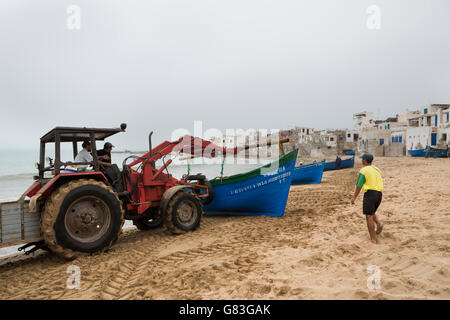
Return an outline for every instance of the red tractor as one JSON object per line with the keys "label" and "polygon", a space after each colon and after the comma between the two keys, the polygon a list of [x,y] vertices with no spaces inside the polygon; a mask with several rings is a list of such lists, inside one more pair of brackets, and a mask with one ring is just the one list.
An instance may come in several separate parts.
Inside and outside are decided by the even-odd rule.
{"label": "red tractor", "polygon": [[[40,236],[36,242],[29,243],[20,249],[25,250],[27,246],[36,245],[29,252],[41,248],[48,249],[61,256],[69,258],[75,256],[76,252],[92,253],[108,249],[118,238],[125,219],[130,219],[139,230],[146,230],[158,227],[164,224],[166,228],[175,233],[185,232],[198,229],[203,212],[202,205],[212,201],[212,187],[202,174],[186,176],[179,180],[170,175],[167,169],[173,159],[165,160],[166,155],[182,153],[197,157],[214,157],[220,153],[226,153],[225,149],[204,140],[190,136],[185,136],[174,142],[165,141],[153,149],[149,133],[149,151],[141,156],[130,156],[123,161],[121,171],[116,165],[102,168],[97,155],[96,141],[100,141],[126,129],[126,124],[122,124],[119,128],[108,129],[90,128],[57,127],[43,136],[40,143],[40,160],[37,166],[40,175],[34,177],[36,181],[24,194],[30,198],[29,209],[21,212],[21,241],[31,239],[33,233],[36,240],[36,230],[31,227],[33,219],[40,214]],[[81,140],[90,142],[93,161],[89,163],[84,162],[62,161],[60,144],[64,142],[72,142],[74,159],[78,152],[78,144]],[[54,160],[47,158],[48,166],[46,166],[46,146],[49,142],[55,146]],[[66,168],[90,165],[91,170],[70,172]],[[163,163],[158,169],[155,164],[159,159]]]}

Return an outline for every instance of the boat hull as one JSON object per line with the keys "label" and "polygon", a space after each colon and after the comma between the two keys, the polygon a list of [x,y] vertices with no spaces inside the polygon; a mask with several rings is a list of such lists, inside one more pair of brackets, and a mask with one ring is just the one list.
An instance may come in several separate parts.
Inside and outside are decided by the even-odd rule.
{"label": "boat hull", "polygon": [[448,153],[449,152],[445,149],[441,149],[431,148],[429,147],[425,149],[412,150],[408,150],[408,153],[413,157],[429,157],[436,158],[447,157]]}
{"label": "boat hull", "polygon": [[417,150],[408,150],[408,153],[413,157],[425,157],[426,154],[425,149],[419,149]]}
{"label": "boat hull", "polygon": [[329,162],[325,162],[324,171],[336,170],[349,168],[353,168],[354,166],[354,157],[352,157],[348,159],[341,160],[341,164],[340,168],[337,167],[336,162],[337,161]]}
{"label": "boat hull", "polygon": [[215,179],[210,181],[213,186],[214,198],[210,204],[204,206],[204,215],[248,215],[253,216],[262,215],[278,217],[283,215],[286,205],[298,150],[294,151],[280,158],[279,160],[247,173],[235,175],[224,179]]}
{"label": "boat hull", "polygon": [[314,184],[321,183],[322,178],[325,164],[325,160],[318,163],[314,163],[302,166],[297,167],[296,166],[294,170],[291,184],[295,185],[306,184]]}

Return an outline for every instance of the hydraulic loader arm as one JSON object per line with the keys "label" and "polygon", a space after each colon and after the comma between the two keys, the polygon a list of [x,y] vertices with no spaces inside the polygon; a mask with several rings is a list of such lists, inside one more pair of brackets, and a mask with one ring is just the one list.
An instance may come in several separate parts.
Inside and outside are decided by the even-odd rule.
{"label": "hydraulic loader arm", "polygon": [[196,137],[186,135],[175,141],[171,142],[165,141],[139,158],[127,165],[130,168],[142,162],[155,161],[163,157],[172,152],[178,152],[184,154],[190,155],[193,157],[200,157],[213,158],[221,154],[224,155],[236,155],[239,151],[253,148],[257,148],[263,145],[270,145],[274,143],[281,144],[289,141],[289,139],[283,139],[276,141],[269,140],[263,144],[246,145],[229,149],[219,146],[209,141]]}
{"label": "hydraulic loader arm", "polygon": [[188,135],[186,135],[173,142],[165,141],[139,158],[127,165],[128,167],[132,167],[144,161],[155,161],[163,157],[172,152],[177,152],[191,155],[194,157],[200,157],[213,158],[220,154],[232,153],[235,154],[235,149],[229,151],[225,148],[221,147],[206,140]]}

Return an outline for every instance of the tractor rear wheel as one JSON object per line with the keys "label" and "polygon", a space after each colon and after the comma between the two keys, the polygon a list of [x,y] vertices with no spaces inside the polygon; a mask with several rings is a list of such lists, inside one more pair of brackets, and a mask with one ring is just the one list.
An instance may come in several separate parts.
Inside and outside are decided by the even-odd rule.
{"label": "tractor rear wheel", "polygon": [[74,258],[77,252],[92,253],[108,249],[118,238],[124,222],[122,204],[117,195],[111,187],[101,182],[90,179],[81,179],[68,182],[55,190],[47,201],[41,216],[41,228],[44,240],[49,249],[58,255],[67,258]]}
{"label": "tractor rear wheel", "polygon": [[200,224],[201,217],[203,214],[203,209],[200,200],[193,194],[185,190],[180,190],[174,194],[168,202],[164,216],[165,216],[165,227],[171,232],[175,234],[179,234],[194,230],[198,228]]}
{"label": "tractor rear wheel", "polygon": [[159,208],[150,208],[151,212],[145,213],[141,216],[133,220],[133,224],[140,230],[144,230],[143,231],[157,228],[162,226],[163,224],[163,220],[162,216],[159,211]]}

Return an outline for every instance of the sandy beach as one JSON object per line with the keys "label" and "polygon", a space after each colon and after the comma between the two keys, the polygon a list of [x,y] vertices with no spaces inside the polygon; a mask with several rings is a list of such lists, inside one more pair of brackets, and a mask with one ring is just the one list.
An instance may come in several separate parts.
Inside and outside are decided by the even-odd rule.
{"label": "sandy beach", "polygon": [[[168,235],[163,229],[146,232],[127,230],[112,249],[105,253],[79,257],[72,261],[64,261],[48,253],[29,257],[17,256],[0,260],[0,299],[450,299],[450,180],[449,159],[402,158],[376,158],[374,164],[382,170],[385,188],[379,215],[385,226],[377,245],[370,243],[364,217],[361,212],[362,196],[353,207],[349,202],[360,166],[359,161],[356,168],[325,173],[321,185],[292,186],[285,214],[282,218],[256,217],[204,217],[199,231],[177,236]],[[67,267],[77,265],[81,271],[81,289],[67,289]],[[381,288],[369,289],[367,285],[368,274],[367,267],[376,265],[381,272]]]}

